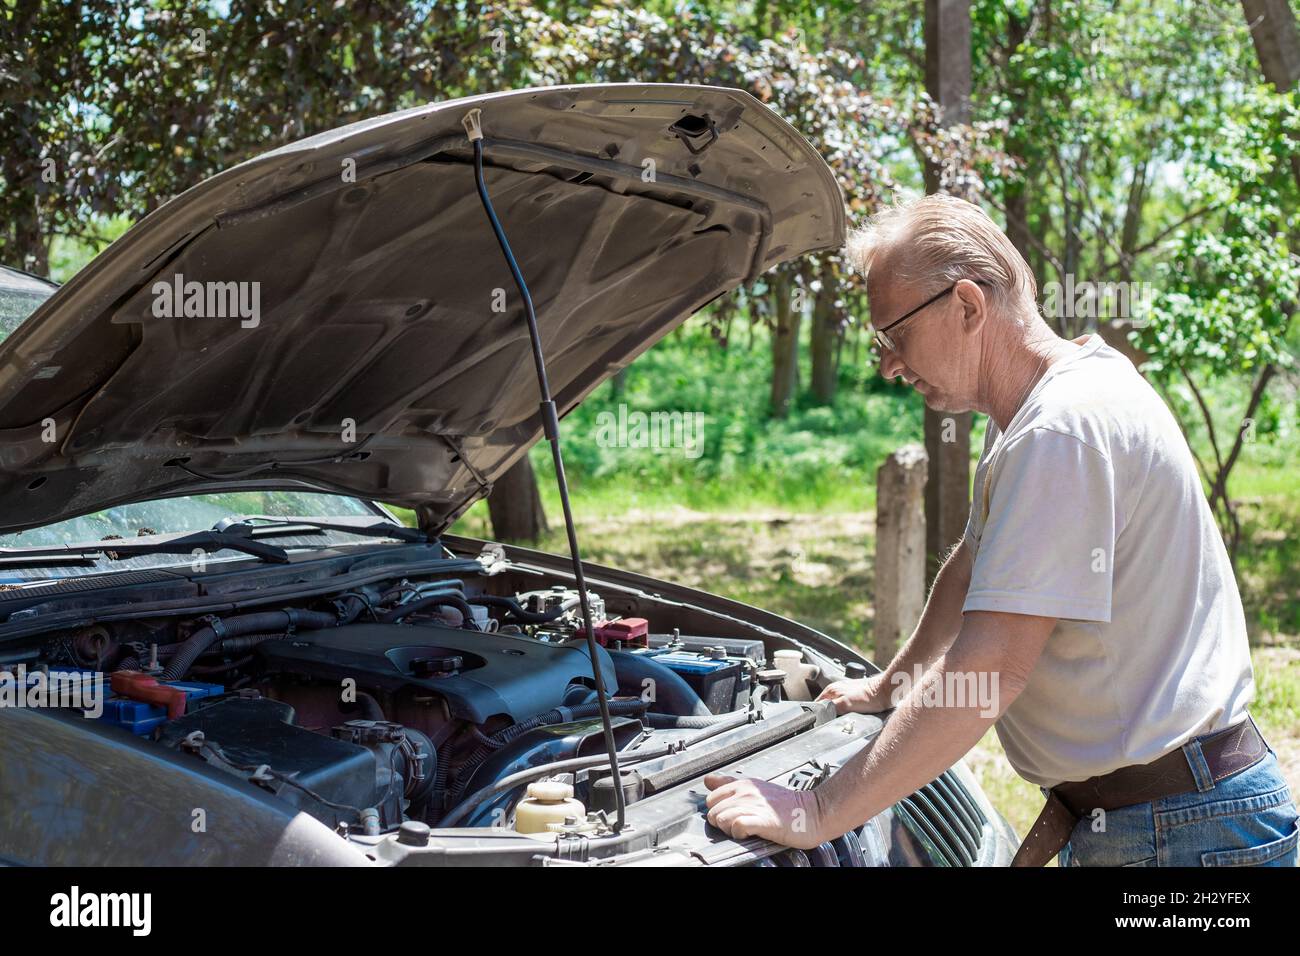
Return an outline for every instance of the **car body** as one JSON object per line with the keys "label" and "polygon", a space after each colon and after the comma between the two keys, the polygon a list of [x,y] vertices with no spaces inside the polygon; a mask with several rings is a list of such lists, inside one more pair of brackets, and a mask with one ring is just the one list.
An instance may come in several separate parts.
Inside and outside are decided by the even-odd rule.
{"label": "car body", "polygon": [[[583,565],[600,646],[588,651],[572,564],[558,556],[451,535],[447,530],[543,433],[526,327],[474,189],[463,117],[482,110],[488,183],[536,301],[548,375],[561,414],[706,303],[784,261],[843,242],[844,206],[830,169],[793,129],[744,92],[699,86],[616,84],[525,90],[442,103],[360,123],[275,150],[201,183],[144,219],[57,292],[13,271],[0,274],[1,350],[0,664],[12,671],[0,708],[0,861],[19,864],[246,865],[1006,865],[1017,840],[962,764],[857,830],[808,852],[727,837],[704,822],[702,776],[722,768],[810,788],[879,733],[885,715],[843,715],[814,697],[830,680],[875,668],[855,650],[803,625],[737,602],[619,569]],[[627,808],[618,827],[594,675],[604,679]],[[378,500],[413,509],[419,529],[403,528]],[[538,786],[548,781],[580,799],[574,805]],[[522,822],[536,811],[553,823],[531,832]]]}

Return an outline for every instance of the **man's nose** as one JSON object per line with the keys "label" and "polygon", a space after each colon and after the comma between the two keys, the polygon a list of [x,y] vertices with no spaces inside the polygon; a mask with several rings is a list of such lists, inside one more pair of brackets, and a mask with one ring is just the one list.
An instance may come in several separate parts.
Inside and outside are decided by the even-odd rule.
{"label": "man's nose", "polygon": [[901,375],[905,367],[904,363],[892,349],[884,348],[881,353],[880,360],[880,370],[882,377],[891,380]]}

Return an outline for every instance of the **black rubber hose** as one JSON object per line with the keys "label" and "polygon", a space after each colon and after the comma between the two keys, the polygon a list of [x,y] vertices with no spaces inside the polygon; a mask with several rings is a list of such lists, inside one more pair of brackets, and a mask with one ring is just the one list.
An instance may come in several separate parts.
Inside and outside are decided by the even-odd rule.
{"label": "black rubber hose", "polygon": [[433,607],[444,606],[455,608],[461,612],[464,618],[464,626],[469,629],[479,629],[473,619],[473,613],[468,603],[463,599],[447,594],[435,594],[394,608],[382,615],[381,619],[382,623],[396,623],[409,614]]}
{"label": "black rubber hose", "polygon": [[252,649],[265,641],[283,639],[287,634],[283,631],[276,632],[252,634],[226,639],[208,647],[208,653],[217,652],[229,655],[242,654]]}
{"label": "black rubber hose", "polygon": [[411,584],[391,588],[379,594],[379,602],[383,603],[405,591],[415,592],[418,598],[450,592],[460,597],[464,598],[464,582],[460,579],[445,579],[425,585],[427,589],[422,592],[420,588]]}
{"label": "black rubber hose", "polygon": [[[448,787],[448,782],[450,769],[449,762],[444,756],[437,760],[431,796],[436,800],[441,799],[441,795],[446,794]],[[439,808],[441,804],[434,803]]]}
{"label": "black rubber hose", "polygon": [[[567,707],[560,707],[508,727],[488,737],[484,745],[496,749],[513,740],[528,730],[541,726],[570,722],[600,715],[598,703],[593,702]],[[642,712],[648,706],[647,702],[638,699],[610,701],[609,706],[610,714],[617,715]]]}
{"label": "black rubber hose", "polygon": [[[483,762],[507,744],[528,732],[539,727],[591,718],[599,715],[599,705],[595,702],[564,708],[557,708],[512,725],[488,737],[456,768],[457,782],[452,791],[453,800],[463,792],[473,774]],[[610,716],[638,713],[644,711],[648,704],[640,699],[609,701]]]}
{"label": "black rubber hose", "polygon": [[374,593],[367,594],[364,588],[358,591],[344,593],[337,598],[334,603],[339,609],[339,626],[352,623],[358,619],[363,611],[369,611],[374,618],[375,614],[373,606],[375,599]]}
{"label": "black rubber hose", "polygon": [[[436,591],[453,591],[464,592],[465,586],[464,581],[458,578],[447,578],[437,581],[430,581],[424,587],[432,588]],[[405,591],[420,593],[420,588],[408,582],[404,584],[400,584],[380,594],[380,601],[387,601],[393,595]]]}
{"label": "black rubber hose", "polygon": [[200,655],[214,643],[225,638],[277,630],[284,632],[294,629],[314,630],[334,626],[339,619],[333,614],[288,608],[276,611],[251,613],[218,621],[217,627],[208,623],[185,640],[159,676],[160,680],[181,680]]}
{"label": "black rubber hose", "polygon": [[377,699],[369,693],[358,691],[356,695],[356,701],[363,716],[363,719],[377,721],[386,721],[387,719]]}
{"label": "black rubber hose", "polygon": [[554,608],[548,611],[540,612],[528,611],[512,598],[492,595],[482,595],[467,599],[467,603],[493,607],[505,608],[511,617],[515,618],[518,623],[529,624],[547,623],[556,620],[565,613],[563,608]]}
{"label": "black rubber hose", "polygon": [[650,680],[654,698],[650,706],[654,711],[679,716],[712,716],[710,712],[694,689],[678,674],[649,655],[613,650],[608,652],[614,663],[620,694],[631,696],[641,696],[647,688],[643,681]]}
{"label": "black rubber hose", "polygon": [[[556,708],[512,725],[484,738],[481,744],[458,768],[458,775],[463,776],[463,770],[472,762],[476,765],[492,753],[528,731],[538,727],[570,722],[598,716],[600,712],[598,703],[593,702],[569,707]],[[610,701],[609,708],[611,715],[639,713],[645,710],[648,703],[639,699]]]}

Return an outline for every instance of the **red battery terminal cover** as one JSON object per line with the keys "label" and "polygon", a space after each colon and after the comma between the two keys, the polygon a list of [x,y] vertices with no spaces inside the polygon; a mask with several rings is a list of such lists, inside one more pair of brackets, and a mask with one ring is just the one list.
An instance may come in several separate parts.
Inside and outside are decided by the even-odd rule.
{"label": "red battery terminal cover", "polygon": [[185,715],[188,694],[184,689],[160,683],[154,678],[142,672],[134,671],[119,671],[110,674],[110,685],[113,692],[119,696],[132,700],[144,702],[166,707],[168,719],[173,720]]}
{"label": "red battery terminal cover", "polygon": [[648,647],[649,621],[643,618],[623,618],[616,621],[603,621],[594,625],[593,632],[596,640],[601,646],[608,647],[611,643],[618,642],[624,647]]}

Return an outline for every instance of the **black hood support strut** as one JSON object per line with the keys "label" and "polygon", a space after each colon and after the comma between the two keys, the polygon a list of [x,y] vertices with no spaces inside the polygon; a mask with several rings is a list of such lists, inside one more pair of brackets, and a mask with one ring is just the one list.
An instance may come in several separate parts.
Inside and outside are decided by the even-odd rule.
{"label": "black hood support strut", "polygon": [[473,145],[475,181],[480,200],[522,299],[528,326],[540,395],[540,411],[545,437],[550,444],[590,661],[592,665],[595,688],[616,805],[615,832],[621,831],[625,823],[625,800],[608,702],[593,629],[586,585],[569,497],[560,444],[558,415],[550,390],[533,301],[504,231],[494,211],[485,183],[483,168],[483,137],[480,109],[474,108],[463,117],[462,122]]}

